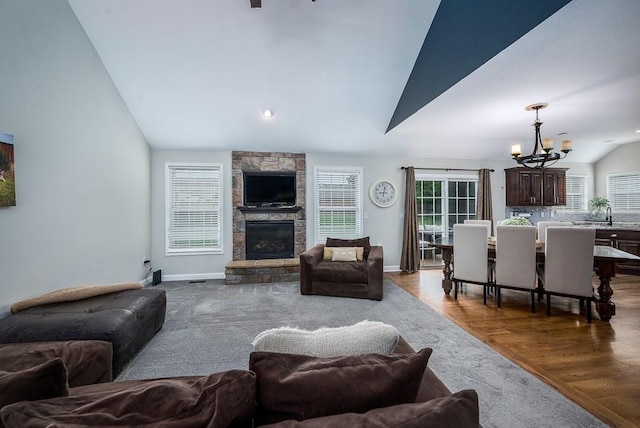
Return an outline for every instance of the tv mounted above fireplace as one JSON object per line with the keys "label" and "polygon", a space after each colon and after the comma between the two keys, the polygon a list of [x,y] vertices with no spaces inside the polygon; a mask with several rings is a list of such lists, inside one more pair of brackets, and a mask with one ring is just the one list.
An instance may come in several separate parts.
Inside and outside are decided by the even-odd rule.
{"label": "tv mounted above fireplace", "polygon": [[296,206],[296,172],[243,172],[244,206],[256,206],[258,207],[271,206],[277,207],[282,206]]}

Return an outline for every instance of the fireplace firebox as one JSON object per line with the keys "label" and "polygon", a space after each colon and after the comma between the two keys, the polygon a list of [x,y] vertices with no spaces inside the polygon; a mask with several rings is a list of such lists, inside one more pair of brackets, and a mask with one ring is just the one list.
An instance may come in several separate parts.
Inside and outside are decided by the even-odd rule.
{"label": "fireplace firebox", "polygon": [[245,256],[247,260],[290,258],[294,256],[294,221],[246,221],[246,251]]}

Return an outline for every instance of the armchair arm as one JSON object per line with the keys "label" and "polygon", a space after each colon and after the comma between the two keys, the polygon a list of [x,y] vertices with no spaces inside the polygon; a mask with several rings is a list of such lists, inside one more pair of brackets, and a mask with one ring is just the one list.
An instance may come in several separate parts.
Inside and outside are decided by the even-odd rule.
{"label": "armchair arm", "polygon": [[384,261],[383,254],[383,246],[372,246],[369,253],[367,260],[368,284],[369,299],[382,300],[383,294],[383,265]]}
{"label": "armchair arm", "polygon": [[300,254],[300,288],[301,294],[311,294],[312,288],[312,272],[314,267],[322,260],[324,251],[324,244],[318,244],[313,247]]}

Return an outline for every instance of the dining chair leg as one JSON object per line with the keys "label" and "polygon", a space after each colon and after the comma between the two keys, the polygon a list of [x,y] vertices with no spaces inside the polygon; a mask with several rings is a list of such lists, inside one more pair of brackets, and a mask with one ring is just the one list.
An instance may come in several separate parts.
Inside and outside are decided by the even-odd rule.
{"label": "dining chair leg", "polygon": [[531,292],[531,309],[532,313],[535,313],[535,290],[532,289]]}
{"label": "dining chair leg", "polygon": [[483,302],[486,307],[487,301],[487,287],[489,286],[483,286]]}
{"label": "dining chair leg", "polygon": [[454,297],[456,301],[458,297],[458,281],[454,281]]}
{"label": "dining chair leg", "polygon": [[496,285],[496,290],[497,304],[498,308],[501,308],[501,287]]}
{"label": "dining chair leg", "polygon": [[586,300],[587,308],[587,321],[590,325],[592,322],[592,310],[591,299],[588,299],[588,298],[584,300]]}
{"label": "dining chair leg", "polygon": [[547,294],[546,311],[546,315],[548,318],[551,314],[550,308],[551,304],[550,303],[551,301],[550,294]]}

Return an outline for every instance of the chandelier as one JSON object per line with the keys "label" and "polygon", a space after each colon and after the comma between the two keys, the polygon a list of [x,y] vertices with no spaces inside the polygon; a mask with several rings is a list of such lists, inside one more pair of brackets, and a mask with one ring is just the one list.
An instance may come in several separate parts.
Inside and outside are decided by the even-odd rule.
{"label": "chandelier", "polygon": [[543,122],[538,119],[538,110],[546,108],[549,104],[545,103],[535,103],[524,108],[528,111],[536,110],[536,120],[532,125],[535,129],[535,137],[533,150],[531,154],[523,156],[520,143],[513,145],[511,149],[511,156],[517,163],[527,168],[534,169],[538,169],[552,165],[560,159],[564,159],[572,149],[572,140],[566,140],[562,141],[561,151],[563,154],[557,152],[553,152],[553,139],[541,139],[540,132],[540,128]]}

